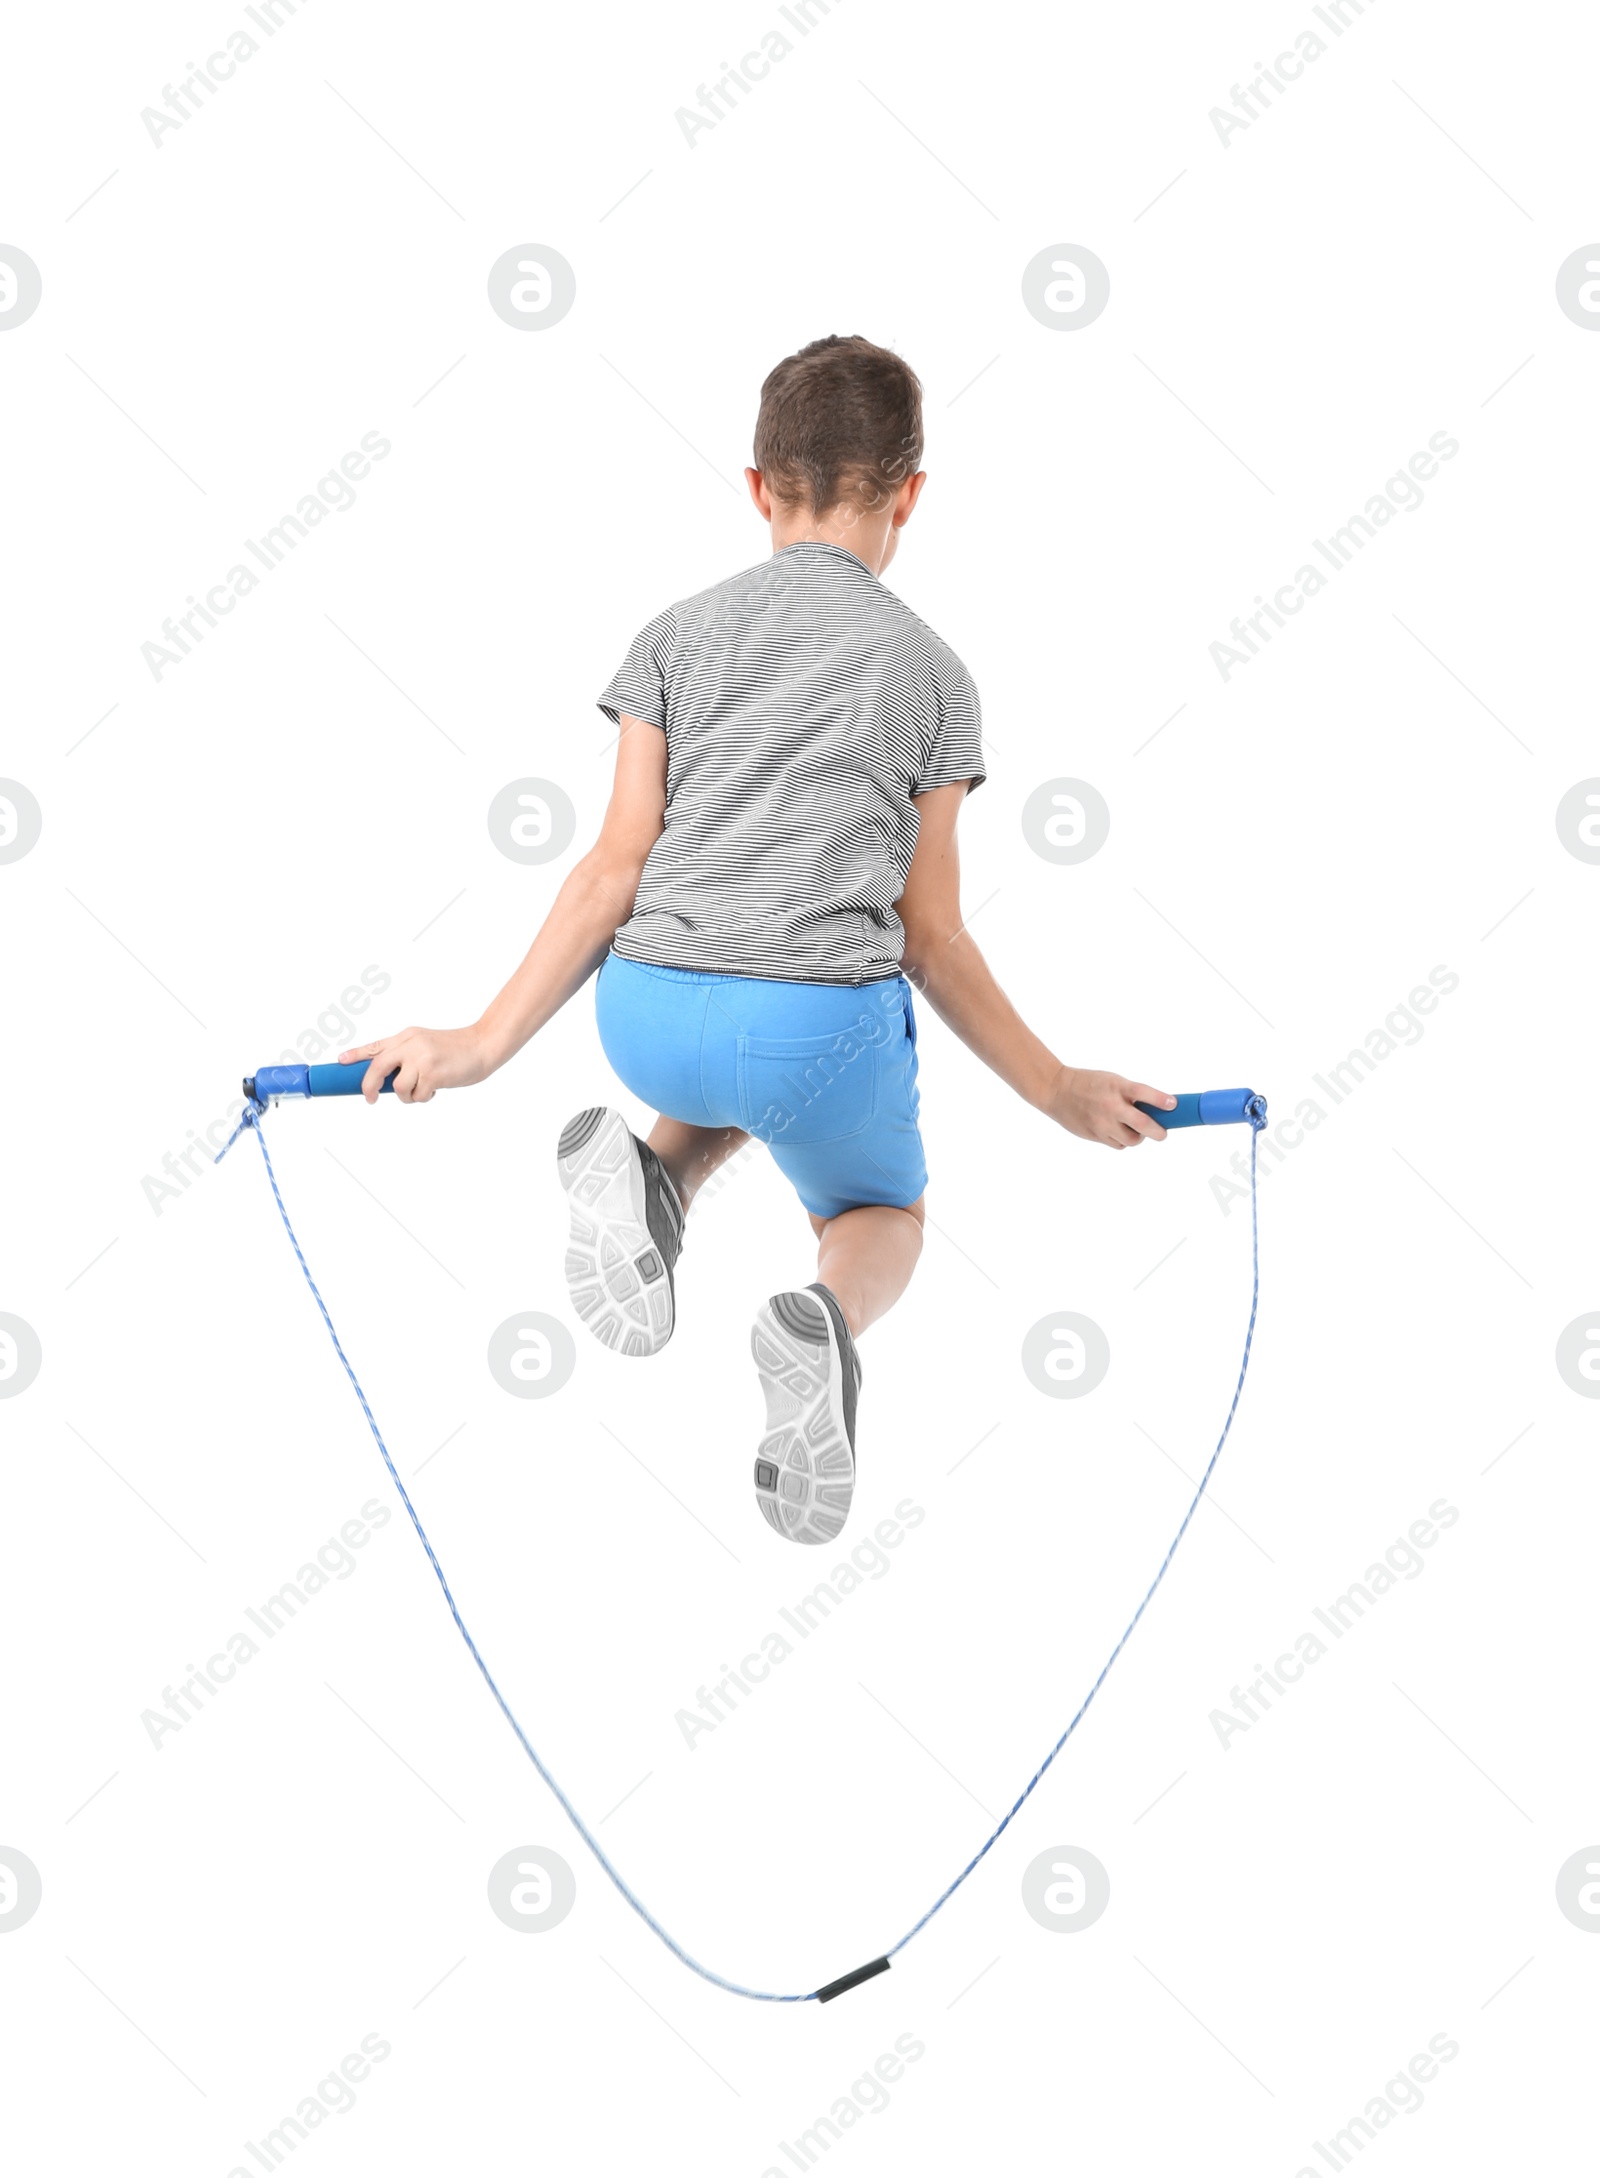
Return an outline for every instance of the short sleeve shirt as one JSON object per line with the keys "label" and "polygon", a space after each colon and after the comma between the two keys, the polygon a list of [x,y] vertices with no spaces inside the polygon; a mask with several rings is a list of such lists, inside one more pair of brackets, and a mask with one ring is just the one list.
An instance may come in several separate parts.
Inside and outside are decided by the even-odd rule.
{"label": "short sleeve shirt", "polygon": [[984,780],[980,704],[972,679],[954,653],[852,553],[838,545],[806,540],[662,613],[640,633],[598,703],[614,722],[625,713],[665,733],[668,759],[665,828],[646,861],[631,917],[612,941],[623,957],[668,967],[797,981],[858,984],[897,974],[905,937],[896,911],[920,828],[914,797],[941,785]]}

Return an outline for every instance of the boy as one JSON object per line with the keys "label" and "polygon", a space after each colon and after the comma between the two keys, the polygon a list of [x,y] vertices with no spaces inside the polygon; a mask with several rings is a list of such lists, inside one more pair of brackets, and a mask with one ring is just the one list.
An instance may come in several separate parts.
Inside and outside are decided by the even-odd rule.
{"label": "boy", "polygon": [[956,656],[880,581],[925,485],[920,381],[902,359],[858,337],[828,336],[781,362],[764,382],[747,485],[773,542],[771,559],[665,611],[640,634],[599,704],[620,730],[613,790],[597,842],[570,873],[519,970],[471,1029],[405,1030],[342,1055],[371,1061],[362,1090],[372,1102],[389,1072],[402,1102],[478,1081],[506,1062],[596,972],[599,1035],[616,1074],[660,1116],[644,1142],[609,1108],[584,1110],[561,1133],[557,1162],[573,1221],[565,1269],[574,1306],[597,1338],[622,1354],[656,1353],[671,1335],[685,1214],[700,1183],[752,1136],[764,1142],[797,1191],[819,1240],[816,1283],[771,1297],[757,1313],[751,1343],[768,1410],[754,1471],[758,1505],[778,1535],[806,1545],[831,1541],[842,1529],[854,1488],[859,1336],[905,1291],[921,1249],[926,1171],[920,1138],[912,981],[953,1031],[1015,1091],[1070,1132],[1118,1149],[1165,1136],[1135,1100],[1170,1109],[1176,1099],[1145,1084],[1061,1065],[1006,1000],[962,922],[955,832],[962,801],[984,778],[977,691]]}

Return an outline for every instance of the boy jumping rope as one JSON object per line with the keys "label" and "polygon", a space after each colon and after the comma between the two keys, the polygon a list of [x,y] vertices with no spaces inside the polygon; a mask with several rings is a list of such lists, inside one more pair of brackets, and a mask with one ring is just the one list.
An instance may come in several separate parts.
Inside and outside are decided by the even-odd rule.
{"label": "boy jumping rope", "polygon": [[920,1136],[913,982],[948,1026],[1015,1092],[1071,1133],[1119,1150],[1166,1134],[1136,1103],[1171,1109],[1176,1098],[1146,1084],[1062,1064],[1030,1030],[998,985],[961,919],[956,824],[965,796],[985,779],[977,692],[961,661],[880,580],[923,491],[921,384],[901,358],[858,337],[828,336],[781,362],[763,384],[748,490],[771,535],[772,557],[665,611],[642,631],[598,703],[619,730],[614,787],[597,841],[571,872],[520,967],[474,1026],[445,1032],[409,1028],[341,1055],[371,1061],[362,1088],[370,1103],[390,1073],[402,1102],[480,1081],[506,1063],[597,971],[597,1025],[608,1060],[630,1092],[661,1114],[644,1142],[609,1108],[581,1111],[561,1133],[557,1169],[572,1210],[566,1274],[574,1307],[596,1337],[623,1355],[652,1355],[671,1337],[685,1217],[698,1186],[752,1136],[766,1145],[808,1212],[819,1242],[816,1283],[773,1296],[757,1311],[751,1343],[767,1406],[755,1467],[756,1502],[779,1536],[809,1545],[841,1532],[854,1491],[859,1336],[905,1292],[921,1250],[927,1173]]}

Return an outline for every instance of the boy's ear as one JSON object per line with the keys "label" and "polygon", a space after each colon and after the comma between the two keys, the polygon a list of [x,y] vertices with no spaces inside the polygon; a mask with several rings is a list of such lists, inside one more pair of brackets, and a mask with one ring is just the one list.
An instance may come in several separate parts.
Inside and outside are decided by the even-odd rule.
{"label": "boy's ear", "polygon": [[747,467],[744,473],[751,499],[762,520],[770,524],[773,518],[773,506],[771,496],[761,472],[753,467]]}
{"label": "boy's ear", "polygon": [[919,499],[927,478],[927,472],[919,471],[904,479],[898,490],[891,516],[892,526],[897,529],[907,522]]}

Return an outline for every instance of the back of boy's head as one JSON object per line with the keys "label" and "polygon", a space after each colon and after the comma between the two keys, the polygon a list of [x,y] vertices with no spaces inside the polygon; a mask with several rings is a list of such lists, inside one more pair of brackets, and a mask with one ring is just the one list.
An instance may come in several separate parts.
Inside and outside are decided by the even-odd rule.
{"label": "back of boy's head", "polygon": [[901,357],[860,337],[831,335],[812,342],[778,364],[764,381],[754,440],[754,461],[775,501],[821,515],[844,503],[866,513],[883,504],[919,466],[923,449],[921,383]]}

